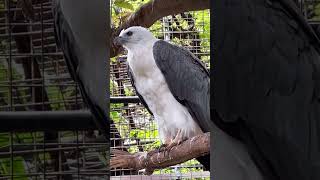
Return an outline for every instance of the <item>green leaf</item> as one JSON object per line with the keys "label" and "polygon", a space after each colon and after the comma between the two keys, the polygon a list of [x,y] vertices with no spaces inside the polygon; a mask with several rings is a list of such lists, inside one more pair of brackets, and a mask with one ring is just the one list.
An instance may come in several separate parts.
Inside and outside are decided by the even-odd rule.
{"label": "green leaf", "polygon": [[18,180],[28,180],[28,176],[27,178],[25,169],[24,160],[22,157],[18,156],[19,157],[14,157],[14,158],[11,165],[11,160],[10,158],[1,158],[0,161],[0,173],[3,174],[9,174],[11,171],[11,166],[12,164],[13,166],[13,174],[19,174],[19,176],[17,176],[13,179]]}
{"label": "green leaf", "polygon": [[133,5],[130,3],[124,0],[117,0],[114,2],[115,6],[126,9],[129,9],[133,11],[134,9]]}

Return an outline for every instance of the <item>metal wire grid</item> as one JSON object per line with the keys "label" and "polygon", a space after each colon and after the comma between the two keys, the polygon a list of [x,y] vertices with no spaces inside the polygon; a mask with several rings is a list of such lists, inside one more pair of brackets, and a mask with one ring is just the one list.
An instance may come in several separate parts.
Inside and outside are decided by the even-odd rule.
{"label": "metal wire grid", "polygon": [[81,97],[76,85],[71,79],[64,61],[62,52],[56,47],[54,35],[52,14],[51,7],[51,1],[35,1],[34,5],[35,21],[27,20],[27,17],[14,1],[2,0],[3,8],[1,12],[0,27],[1,47],[0,66],[1,70],[0,83],[2,100],[0,106],[0,110],[39,110],[62,109],[78,109],[83,106]]}
{"label": "metal wire grid", "polygon": [[[111,140],[111,147],[114,148],[126,150],[132,153],[137,152],[144,152],[153,149],[160,144],[158,137],[157,126],[153,119],[141,103],[125,103],[123,104],[111,104],[111,117],[115,122],[111,129],[113,136]],[[154,24],[150,29],[158,38],[183,46],[188,49],[202,60],[209,66],[210,52],[209,25],[209,11],[186,12],[178,15],[165,17]],[[155,171],[151,177],[145,176],[141,176],[143,171],[135,172],[128,169],[111,169],[112,179],[132,179],[147,178],[158,179],[175,179],[180,178],[184,179],[197,178],[204,178],[208,179],[211,174],[207,171],[203,171],[203,167],[196,160],[192,160],[185,163],[168,168]],[[136,96],[135,92],[130,82],[127,72],[126,55],[124,54],[111,61],[110,69],[111,85],[110,89],[112,96]]]}
{"label": "metal wire grid", "polygon": [[318,0],[296,0],[297,3],[304,17],[308,20],[310,24],[319,24],[320,16],[320,1]]}
{"label": "metal wire grid", "polygon": [[[18,4],[23,1],[9,0],[0,0],[0,111],[37,111],[76,110],[85,108],[77,85],[70,77],[61,51],[56,46],[54,35],[52,11],[52,4],[51,0],[33,0],[24,2],[32,2],[33,10],[33,14],[22,4]],[[0,179],[95,179],[106,179],[109,173],[106,168],[108,161],[109,146],[106,142],[101,140],[95,131],[78,131],[74,130],[57,132],[58,131],[42,132],[17,132],[13,131],[0,133]],[[38,126],[35,124],[30,124],[30,128]]]}
{"label": "metal wire grid", "polygon": [[7,133],[1,133],[0,144],[1,142],[0,155],[0,179],[62,179],[106,179],[108,176],[106,170],[108,151],[108,146],[102,141],[93,136],[91,139],[87,132],[81,131],[57,132],[58,138],[49,141],[44,132],[37,132],[17,133],[13,132]]}

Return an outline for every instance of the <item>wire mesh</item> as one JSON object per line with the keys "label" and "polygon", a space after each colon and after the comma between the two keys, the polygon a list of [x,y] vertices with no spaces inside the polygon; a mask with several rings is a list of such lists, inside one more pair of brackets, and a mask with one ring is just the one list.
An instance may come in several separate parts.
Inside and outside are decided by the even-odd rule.
{"label": "wire mesh", "polygon": [[[111,129],[112,136],[111,143],[111,147],[128,151],[131,153],[140,152],[145,152],[156,148],[160,146],[160,142],[158,135],[157,125],[152,117],[140,102],[138,103],[133,103],[111,104],[111,113],[110,117],[114,120],[114,124]],[[157,38],[165,40],[184,47],[188,49],[206,64],[209,69],[210,65],[209,63],[210,55],[210,17],[209,10],[203,11],[187,12],[176,15],[167,16],[156,22],[150,29]],[[192,178],[209,179],[211,173],[203,170],[203,166],[195,160],[190,161],[164,169],[156,170],[151,177],[142,175],[144,171],[135,171],[128,169],[112,169],[111,174],[113,179],[137,179],[141,178],[164,179],[188,179]],[[119,56],[111,60],[110,69],[111,85],[110,89],[112,96],[137,96],[133,88],[127,73],[126,52]]]}
{"label": "wire mesh", "polygon": [[[0,0],[0,111],[55,111],[59,110],[69,111],[73,110],[86,109],[82,99],[78,86],[70,77],[62,52],[57,46],[55,42],[51,0],[29,0],[25,1],[19,0]],[[72,129],[65,131],[30,131],[18,132],[13,129],[8,132],[0,132],[0,179],[107,179],[108,175],[107,167],[109,156],[109,144],[101,139],[98,133],[94,130],[87,130],[83,131]],[[33,127],[37,127],[37,124],[29,123],[27,129]],[[2,125],[6,124],[2,121]]]}

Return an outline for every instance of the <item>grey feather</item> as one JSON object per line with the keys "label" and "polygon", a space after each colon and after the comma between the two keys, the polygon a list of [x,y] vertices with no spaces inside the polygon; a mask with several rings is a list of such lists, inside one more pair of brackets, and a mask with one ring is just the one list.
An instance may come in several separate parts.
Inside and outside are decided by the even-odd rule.
{"label": "grey feather", "polygon": [[165,41],[159,40],[154,44],[153,51],[155,61],[157,65],[163,74],[170,90],[178,102],[179,102],[186,107],[193,118],[204,132],[210,132],[209,126],[210,127],[212,123],[210,119],[210,79],[209,74],[205,67],[200,60],[195,57],[191,52],[181,47],[173,45]]}
{"label": "grey feather", "polygon": [[[170,90],[176,100],[186,107],[193,118],[201,128],[203,132],[210,132],[212,126],[212,122],[210,119],[210,79],[209,74],[205,67],[200,60],[195,57],[191,52],[181,47],[173,45],[165,41],[159,40],[154,44],[153,51],[155,61],[158,67],[161,71],[164,76]],[[201,163],[208,171],[210,168],[210,157],[209,155],[197,158]]]}
{"label": "grey feather", "polygon": [[215,46],[213,66],[213,106],[220,117],[213,119],[218,126],[226,132],[246,144],[251,155],[267,179],[303,179],[314,180],[320,178],[320,92],[320,62],[319,39],[300,14],[291,0],[268,1],[262,0],[252,0],[244,1],[230,0],[228,4],[218,0],[213,4],[214,10],[214,39]]}
{"label": "grey feather", "polygon": [[96,123],[100,131],[101,130],[108,139],[109,134],[108,109],[108,99],[107,94],[108,80],[107,76],[108,66],[107,62],[108,54],[106,41],[107,35],[106,20],[108,16],[106,9],[106,2],[102,0],[89,1],[85,0],[54,0],[54,16],[55,34],[58,43],[64,53],[67,65],[72,78],[78,83],[84,100],[88,105],[96,119]]}

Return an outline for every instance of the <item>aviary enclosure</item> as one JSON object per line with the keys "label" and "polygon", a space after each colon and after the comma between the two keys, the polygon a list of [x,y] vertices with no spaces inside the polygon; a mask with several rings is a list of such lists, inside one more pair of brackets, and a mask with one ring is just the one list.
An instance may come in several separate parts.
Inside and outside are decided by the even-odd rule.
{"label": "aviary enclosure", "polygon": [[[17,179],[21,180],[38,179],[108,179],[109,175],[114,179],[135,179],[149,178],[138,172],[128,169],[112,169],[110,173],[106,168],[109,160],[109,144],[100,136],[91,120],[91,116],[82,100],[77,83],[72,81],[68,71],[61,51],[57,46],[54,38],[51,0],[32,0],[33,12],[24,11],[19,0],[0,0],[0,122],[0,179]],[[115,122],[111,129],[112,136],[110,148],[125,149],[130,152],[147,151],[159,146],[156,126],[152,118],[143,107],[135,95],[128,78],[125,60],[125,53],[110,59],[110,72],[111,111],[110,116]],[[209,45],[210,37],[209,30],[210,16],[209,11],[200,11],[196,12],[189,12],[161,18],[150,28],[157,37],[185,47],[206,63],[209,69],[210,49]],[[155,171],[151,179],[208,179],[210,175],[207,171],[203,171],[201,166],[195,159],[179,165]],[[141,0],[123,1],[114,0],[110,2],[112,15],[112,28],[117,27],[128,15],[136,10],[145,1]],[[316,29],[318,27],[320,12],[320,1],[312,0],[299,0],[298,4],[303,14]],[[67,113],[71,111],[77,111],[77,113]],[[214,171],[210,174],[214,177]]]}

